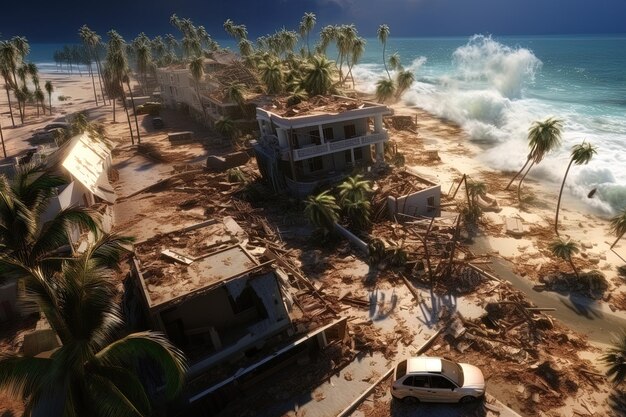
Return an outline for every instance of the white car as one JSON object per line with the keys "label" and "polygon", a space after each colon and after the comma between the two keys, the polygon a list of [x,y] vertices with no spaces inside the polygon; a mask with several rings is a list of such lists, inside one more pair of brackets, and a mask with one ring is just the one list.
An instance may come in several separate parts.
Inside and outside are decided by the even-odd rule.
{"label": "white car", "polygon": [[421,356],[408,359],[399,363],[395,370],[391,391],[392,397],[412,403],[427,402],[457,402],[466,403],[474,401],[485,394],[485,381],[481,370],[475,366],[463,363],[456,363],[447,359],[436,357]]}

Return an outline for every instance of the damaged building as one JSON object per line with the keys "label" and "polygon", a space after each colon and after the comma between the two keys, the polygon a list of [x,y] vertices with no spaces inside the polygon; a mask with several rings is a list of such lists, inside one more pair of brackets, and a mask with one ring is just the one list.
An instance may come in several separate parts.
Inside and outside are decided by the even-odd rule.
{"label": "damaged building", "polygon": [[171,341],[185,352],[190,361],[190,375],[196,375],[222,361],[244,353],[248,350],[263,346],[264,340],[290,328],[291,323],[281,286],[280,274],[265,264],[260,263],[240,242],[243,232],[232,219],[228,218],[220,222],[205,222],[194,228],[157,236],[136,246],[136,256],[133,262],[133,271],[147,318],[152,328],[164,332]]}
{"label": "damaged building", "polygon": [[384,145],[389,139],[387,131],[383,126],[383,116],[392,113],[388,106],[337,96],[319,96],[299,105],[288,107],[280,103],[258,107],[256,115],[259,126],[260,136],[254,147],[259,169],[263,177],[277,191],[287,191],[300,198],[309,194],[319,186],[341,180],[357,166],[364,167],[374,162],[383,162],[385,157]]}

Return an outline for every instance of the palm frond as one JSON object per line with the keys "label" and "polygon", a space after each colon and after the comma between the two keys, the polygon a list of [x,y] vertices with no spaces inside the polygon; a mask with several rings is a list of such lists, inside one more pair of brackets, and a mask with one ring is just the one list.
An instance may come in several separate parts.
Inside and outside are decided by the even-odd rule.
{"label": "palm frond", "polygon": [[116,367],[108,366],[106,367],[95,367],[92,372],[111,382],[117,389],[133,406],[137,410],[143,415],[147,416],[150,415],[151,409],[150,401],[142,384],[138,377],[127,369],[122,367]]}
{"label": "palm frond", "polygon": [[7,390],[12,395],[16,397],[26,397],[39,388],[46,375],[50,370],[53,362],[49,359],[30,357],[21,357],[13,354],[3,353],[0,356],[0,387]]}
{"label": "palm frond", "polygon": [[175,347],[161,334],[150,332],[140,332],[131,334],[110,344],[96,354],[96,361],[103,366],[118,366],[127,367],[133,364],[137,358],[150,358],[160,365],[163,371],[166,391],[166,394],[171,398],[177,394],[182,388],[187,367],[183,353]]}
{"label": "palm frond", "polygon": [[65,245],[69,244],[69,233],[72,226],[83,228],[88,230],[95,234],[99,232],[100,224],[95,217],[96,213],[92,210],[84,207],[73,206],[59,212],[51,221],[43,225],[32,248],[30,257],[33,261],[42,259],[49,253]]}

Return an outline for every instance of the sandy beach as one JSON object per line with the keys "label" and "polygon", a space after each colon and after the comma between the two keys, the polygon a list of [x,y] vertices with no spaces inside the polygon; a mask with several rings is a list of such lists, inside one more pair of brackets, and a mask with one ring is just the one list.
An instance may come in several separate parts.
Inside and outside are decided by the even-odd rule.
{"label": "sandy beach", "polygon": [[[394,131],[391,137],[406,158],[406,164],[425,177],[433,178],[440,183],[443,192],[447,193],[464,174],[487,185],[488,193],[496,198],[502,210],[483,214],[478,232],[471,247],[474,252],[488,254],[505,262],[505,266],[518,275],[530,288],[540,283],[541,278],[556,271],[571,272],[569,263],[555,260],[549,253],[548,244],[554,237],[554,218],[558,190],[527,178],[522,192],[526,202],[521,206],[517,203],[517,191],[514,186],[508,191],[503,190],[513,174],[491,170],[476,160],[476,156],[483,151],[479,145],[472,143],[462,129],[423,110],[399,104],[392,105],[396,115],[407,115],[416,119],[418,134],[407,131]],[[578,315],[581,323],[591,321],[585,325],[600,328],[605,337],[588,338],[594,349],[578,353],[602,371],[597,359],[608,341],[610,332],[619,329],[603,327],[603,317],[615,318],[614,323],[626,319],[626,280],[617,272],[626,257],[626,242],[620,242],[612,252],[609,248],[615,238],[610,234],[608,220],[591,212],[578,200],[565,191],[563,198],[559,226],[560,234],[581,243],[581,253],[573,260],[581,271],[599,270],[606,276],[609,286],[600,298],[586,302],[587,317],[580,311],[571,310],[572,323]],[[109,137],[119,144],[128,144],[128,128],[122,107],[117,108],[117,123],[112,122],[111,106],[95,106],[90,78],[86,76],[59,74],[41,74],[42,81],[51,80],[56,88],[53,97],[53,115],[36,117],[34,108],[29,107],[25,124],[12,129],[6,106],[6,94],[0,94],[1,119],[8,155],[12,156],[29,147],[28,140],[33,131],[54,120],[59,120],[74,112],[89,110],[91,117],[105,124]],[[595,393],[586,392],[581,396],[594,406],[599,415],[605,415],[609,390],[606,383]],[[524,234],[517,238],[507,235],[504,227],[505,217],[518,218],[523,222]],[[497,381],[490,381],[499,399],[515,408],[514,392],[505,387],[497,390]],[[577,405],[568,400],[568,404],[560,410],[553,410],[549,415],[571,415]],[[9,348],[16,342],[10,340],[3,343],[2,349]],[[580,329],[573,326],[572,330],[585,333],[582,323]],[[0,405],[9,400],[5,397],[0,397]],[[464,195],[461,191],[456,198],[460,201]],[[62,102],[60,96],[70,97]],[[150,134],[143,127],[142,134]],[[563,309],[571,308],[563,304]]]}

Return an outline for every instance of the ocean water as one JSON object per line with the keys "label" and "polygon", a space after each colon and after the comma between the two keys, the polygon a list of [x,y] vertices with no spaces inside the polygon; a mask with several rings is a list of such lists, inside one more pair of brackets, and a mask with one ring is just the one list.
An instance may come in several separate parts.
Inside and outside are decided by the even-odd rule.
{"label": "ocean water", "polygon": [[[527,153],[527,131],[533,121],[555,116],[564,121],[563,145],[532,169],[530,176],[559,185],[569,161],[571,147],[585,140],[597,146],[599,152],[587,166],[572,166],[565,188],[599,213],[610,215],[626,206],[626,36],[602,36],[494,37],[477,35],[470,38],[450,38],[388,39],[387,56],[397,51],[404,67],[414,72],[417,81],[401,98],[406,104],[420,107],[460,124],[474,141],[480,144],[483,150],[479,158],[487,165],[495,169],[516,170],[524,164]],[[374,93],[376,80],[385,75],[382,59],[382,47],[376,39],[368,39],[367,52],[353,72],[362,90]],[[586,197],[594,187],[598,190],[593,200]]]}
{"label": "ocean water", "polygon": [[[525,161],[527,153],[527,130],[533,121],[555,116],[564,121],[563,146],[532,169],[530,176],[554,184],[560,183],[568,162],[571,147],[585,140],[597,146],[599,152],[588,165],[571,169],[565,189],[582,200],[597,212],[610,215],[626,206],[626,36],[549,36],[501,37],[476,35],[472,37],[444,38],[388,38],[387,57],[395,52],[399,54],[404,67],[414,72],[417,81],[401,98],[406,104],[417,106],[458,123],[467,131],[471,140],[481,144],[483,151],[479,157],[486,165],[496,169],[518,170]],[[382,46],[376,38],[367,39],[366,52],[353,72],[360,89],[374,93],[376,81],[386,75],[382,62]],[[30,60],[41,65],[43,70],[55,71],[52,52],[63,45],[32,45]],[[592,188],[599,190],[593,200],[586,197]],[[226,41],[219,44],[237,50],[233,41]],[[334,60],[337,54],[329,48],[328,56]]]}

